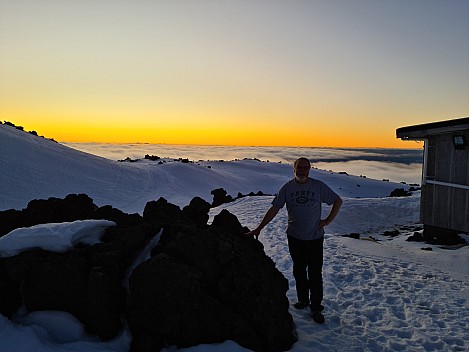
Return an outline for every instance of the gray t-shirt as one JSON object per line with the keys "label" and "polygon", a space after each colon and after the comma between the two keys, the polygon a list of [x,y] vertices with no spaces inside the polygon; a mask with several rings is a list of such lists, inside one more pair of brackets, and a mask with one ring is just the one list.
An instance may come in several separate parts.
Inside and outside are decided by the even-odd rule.
{"label": "gray t-shirt", "polygon": [[310,240],[322,238],[324,234],[324,228],[318,229],[321,218],[322,202],[330,205],[340,198],[332,189],[323,182],[309,177],[307,182],[303,184],[298,183],[293,179],[282,186],[278,194],[271,203],[280,209],[286,204],[288,215],[287,235],[303,240]]}

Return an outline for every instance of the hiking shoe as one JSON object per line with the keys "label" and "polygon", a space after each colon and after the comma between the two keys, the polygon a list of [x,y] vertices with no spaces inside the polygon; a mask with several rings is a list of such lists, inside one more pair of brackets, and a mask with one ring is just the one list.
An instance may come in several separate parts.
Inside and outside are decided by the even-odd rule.
{"label": "hiking shoe", "polygon": [[319,324],[323,324],[325,321],[324,315],[319,311],[313,311],[311,314],[311,316],[315,322]]}
{"label": "hiking shoe", "polygon": [[300,301],[292,305],[297,309],[304,309],[308,307],[309,306],[309,302],[304,301]]}

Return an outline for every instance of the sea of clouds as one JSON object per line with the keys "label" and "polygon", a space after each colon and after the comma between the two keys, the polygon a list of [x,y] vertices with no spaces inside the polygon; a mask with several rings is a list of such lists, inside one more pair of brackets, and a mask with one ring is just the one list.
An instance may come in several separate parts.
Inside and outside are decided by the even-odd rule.
{"label": "sea of clouds", "polygon": [[248,158],[274,162],[291,163],[300,156],[307,157],[312,163],[313,167],[336,172],[345,172],[352,175],[364,176],[376,179],[385,179],[395,182],[404,182],[410,184],[420,184],[423,155],[423,149],[352,148],[283,147],[266,147],[183,145],[155,144],[142,144],[138,143],[128,144],[86,143],[62,143],[73,148],[113,160],[122,160],[126,158],[137,159],[143,158],[146,154],[172,158],[186,158],[193,161],[206,160],[223,160],[227,161]]}

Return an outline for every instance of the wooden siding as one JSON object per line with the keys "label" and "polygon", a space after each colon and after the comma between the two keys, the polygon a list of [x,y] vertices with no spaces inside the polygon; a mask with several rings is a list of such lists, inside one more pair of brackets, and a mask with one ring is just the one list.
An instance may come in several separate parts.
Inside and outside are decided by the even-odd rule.
{"label": "wooden siding", "polygon": [[456,230],[464,232],[469,232],[469,190],[459,189],[438,185],[430,184],[422,185],[421,208],[421,222],[426,225]]}
{"label": "wooden siding", "polygon": [[[421,211],[421,222],[428,225],[469,232],[469,190],[455,187],[427,183],[422,186]],[[445,182],[452,184],[469,186],[469,146],[466,146],[464,150],[456,150],[453,144],[453,133],[428,136],[427,144],[427,161],[426,180],[431,181]],[[463,132],[466,141],[469,141],[469,129]]]}

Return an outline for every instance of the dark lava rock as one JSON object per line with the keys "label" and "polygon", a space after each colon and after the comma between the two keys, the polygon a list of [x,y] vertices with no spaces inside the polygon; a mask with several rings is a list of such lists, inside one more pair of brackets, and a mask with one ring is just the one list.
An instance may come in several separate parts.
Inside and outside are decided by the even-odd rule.
{"label": "dark lava rock", "polygon": [[[60,222],[100,218],[114,221],[117,225],[106,229],[99,243],[92,245],[79,244],[62,254],[38,249],[28,250],[14,256],[0,259],[0,313],[11,318],[22,304],[29,311],[56,310],[69,312],[82,322],[87,332],[97,335],[105,340],[113,338],[122,330],[125,318],[133,335],[132,351],[157,351],[167,344],[185,347],[206,343],[210,344],[230,340],[254,351],[287,351],[297,339],[287,297],[288,282],[276,268],[274,262],[265,254],[262,244],[255,239],[242,236],[248,229],[242,226],[234,215],[225,210],[216,215],[211,225],[207,224],[210,204],[196,196],[183,210],[161,198],[146,204],[143,216],[125,213],[109,206],[98,208],[87,195],[70,195],[63,199],[33,200],[21,211],[8,210],[0,213],[0,233],[4,234],[16,228],[51,222]],[[151,258],[138,266],[131,275],[128,292],[125,281],[134,261],[161,229],[160,243],[153,249]]]}
{"label": "dark lava rock", "polygon": [[206,343],[213,343],[232,340],[245,347],[255,351],[281,351],[288,350],[296,340],[296,336],[292,318],[288,311],[289,302],[286,296],[288,282],[276,268],[272,260],[265,255],[261,243],[251,238],[245,238],[239,235],[246,230],[240,225],[235,216],[224,210],[220,215],[216,216],[211,226],[205,229],[176,224],[152,258],[138,267],[133,273],[130,280],[130,296],[128,310],[128,323],[134,337],[131,351],[149,351],[162,347],[164,342],[181,348]]}

